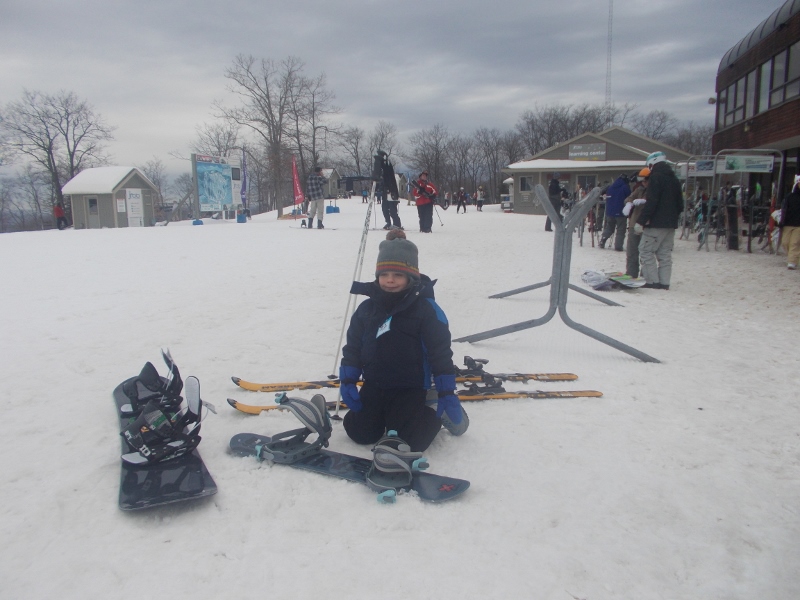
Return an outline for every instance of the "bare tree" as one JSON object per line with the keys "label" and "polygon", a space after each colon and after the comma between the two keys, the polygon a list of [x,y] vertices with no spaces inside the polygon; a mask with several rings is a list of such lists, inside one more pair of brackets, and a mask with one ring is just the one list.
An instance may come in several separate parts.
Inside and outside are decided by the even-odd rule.
{"label": "bare tree", "polygon": [[500,184],[502,180],[501,170],[504,166],[503,145],[503,134],[497,129],[489,129],[481,127],[477,130],[474,135],[477,147],[481,153],[485,169],[487,180],[487,189],[490,201],[496,197],[501,193]]}
{"label": "bare tree", "polygon": [[649,138],[659,141],[663,141],[668,135],[673,134],[678,125],[678,120],[671,114],[662,110],[654,110],[646,114],[636,114],[632,116],[631,121],[634,131]]}
{"label": "bare tree", "polygon": [[390,156],[398,150],[397,129],[395,125],[389,122],[380,119],[369,135],[369,154],[367,158],[368,165],[367,170],[371,169],[371,157],[375,155],[378,150],[382,150]]}
{"label": "bare tree", "polygon": [[690,121],[685,124],[677,127],[674,132],[666,136],[663,141],[669,145],[684,151],[694,156],[710,155],[712,152],[712,139],[714,132],[714,128],[713,124],[700,125]]}
{"label": "bare tree", "polygon": [[158,196],[157,201],[159,205],[163,204],[168,185],[168,178],[166,174],[166,169],[164,163],[158,158],[154,156],[153,159],[138,167],[142,172],[156,187]]}
{"label": "bare tree", "polygon": [[227,157],[232,151],[240,148],[239,141],[240,124],[227,120],[222,120],[216,122],[208,123],[204,123],[196,128],[197,138],[193,146],[194,152],[212,156]]}
{"label": "bare tree", "polygon": [[349,169],[353,174],[360,175],[366,171],[363,170],[364,158],[369,158],[369,152],[365,145],[365,138],[366,134],[364,130],[354,126],[345,128],[339,136],[340,145],[344,150],[348,158]]}
{"label": "bare tree", "polygon": [[224,76],[232,82],[228,89],[240,98],[241,105],[230,109],[217,102],[216,107],[220,116],[249,129],[258,135],[266,146],[272,196],[277,199],[278,216],[282,216],[282,208],[290,196],[291,182],[285,175],[287,162],[285,158],[286,151],[285,136],[292,92],[303,69],[303,63],[297,57],[289,57],[278,63],[269,59],[258,60],[252,56],[237,55],[232,65],[226,71]]}
{"label": "bare tree", "polygon": [[452,136],[443,124],[436,124],[429,129],[416,132],[409,137],[409,142],[411,146],[409,160],[411,167],[419,171],[427,170],[431,179],[435,182],[444,181],[448,163],[448,149]]}
{"label": "bare tree", "polygon": [[514,130],[510,130],[502,135],[501,142],[501,146],[504,162],[508,165],[522,160],[524,157],[525,148],[523,139],[519,132]]}
{"label": "bare tree", "polygon": [[335,96],[326,86],[326,76],[322,74],[315,78],[296,77],[290,90],[289,114],[290,118],[289,136],[292,140],[294,148],[300,158],[300,174],[304,181],[313,166],[320,163],[321,154],[327,150],[328,135],[337,132],[338,128],[328,124],[327,118],[341,111],[331,103]]}
{"label": "bare tree", "polygon": [[13,154],[24,157],[40,165],[48,175],[53,195],[58,203],[63,203],[62,186],[85,168],[105,163],[107,159],[104,143],[113,139],[113,128],[107,125],[88,103],[73,93],[62,91],[53,95],[24,90],[22,99],[8,104],[0,114],[0,127],[7,141],[6,146]]}
{"label": "bare tree", "polygon": [[42,230],[52,222],[51,218],[53,205],[48,183],[48,175],[29,163],[22,170],[18,172],[13,183],[16,204],[21,207],[27,212],[32,212],[34,216],[32,226]]}

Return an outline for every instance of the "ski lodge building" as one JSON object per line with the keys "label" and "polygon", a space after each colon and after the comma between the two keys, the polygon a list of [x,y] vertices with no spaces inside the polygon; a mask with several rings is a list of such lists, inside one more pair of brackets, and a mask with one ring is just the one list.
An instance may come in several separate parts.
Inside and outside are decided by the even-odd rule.
{"label": "ski lodge building", "polygon": [[716,80],[716,120],[712,146],[714,153],[730,149],[771,149],[780,151],[781,169],[777,164],[773,173],[752,176],[766,189],[770,188],[771,178],[781,175],[782,181],[778,182],[778,198],[782,199],[790,190],[794,177],[798,172],[798,162],[800,155],[800,0],[787,0],[745,36],[724,55],[719,65]]}
{"label": "ski lodge building", "polygon": [[651,152],[664,151],[670,162],[686,161],[689,157],[687,153],[654,140],[617,126],[598,133],[586,133],[549,148],[525,160],[511,164],[501,171],[513,178],[513,184],[510,188],[514,213],[535,214],[545,214],[544,209],[533,192],[535,186],[540,183],[546,190],[554,174],[558,172],[561,185],[571,193],[575,192],[579,185],[586,193],[596,186],[610,183],[621,174],[633,175],[644,167],[646,158]]}
{"label": "ski lodge building", "polygon": [[85,169],[63,186],[62,191],[65,196],[70,196],[73,222],[75,229],[90,229],[153,226],[155,222],[154,205],[158,199],[158,188],[136,167],[110,166]]}

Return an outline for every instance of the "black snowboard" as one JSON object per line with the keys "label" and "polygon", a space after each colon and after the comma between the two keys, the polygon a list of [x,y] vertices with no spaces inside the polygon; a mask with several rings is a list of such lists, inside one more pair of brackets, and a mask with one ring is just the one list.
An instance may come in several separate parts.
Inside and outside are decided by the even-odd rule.
{"label": "black snowboard", "polygon": [[[150,465],[133,465],[122,462],[119,498],[119,507],[123,510],[137,510],[206,497],[216,494],[217,487],[196,449],[189,454],[172,460]],[[122,406],[131,403],[123,391],[124,381],[114,389],[113,395],[119,419],[119,431],[125,429],[137,417],[123,417],[120,410]],[[137,383],[141,397],[152,395],[141,383]],[[125,440],[121,439],[123,454],[131,451]]]}
{"label": "black snowboard", "polygon": [[[318,453],[286,466],[333,476],[366,485],[366,476],[372,463],[367,459],[322,449]],[[421,500],[433,502],[443,502],[457,497],[469,488],[470,483],[464,480],[421,472],[415,472],[410,486],[403,489],[416,491]],[[230,449],[239,456],[256,456],[256,446],[269,441],[271,437],[250,433],[240,433],[231,438]]]}

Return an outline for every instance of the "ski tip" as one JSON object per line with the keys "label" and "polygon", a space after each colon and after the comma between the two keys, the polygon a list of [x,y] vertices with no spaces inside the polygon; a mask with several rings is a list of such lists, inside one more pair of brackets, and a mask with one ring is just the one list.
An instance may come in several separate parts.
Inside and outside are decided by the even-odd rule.
{"label": "ski tip", "polygon": [[232,375],[231,379],[234,384],[238,386],[240,385],[241,379],[237,377],[233,376]]}
{"label": "ski tip", "polygon": [[227,401],[230,406],[234,408],[237,408],[237,404],[238,404],[236,400],[231,398],[228,398]]}

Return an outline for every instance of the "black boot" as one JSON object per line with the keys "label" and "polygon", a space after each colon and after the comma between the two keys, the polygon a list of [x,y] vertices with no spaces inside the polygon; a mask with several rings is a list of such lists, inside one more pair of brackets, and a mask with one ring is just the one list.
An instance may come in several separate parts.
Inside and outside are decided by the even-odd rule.
{"label": "black boot", "polygon": [[317,229],[324,229],[323,223],[321,219],[318,219],[317,222]]}

